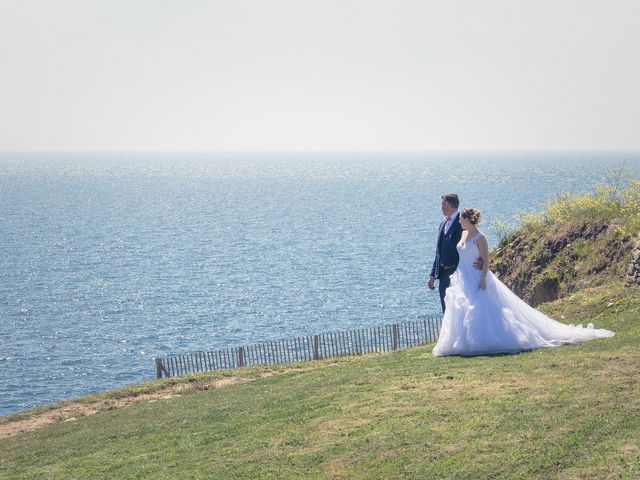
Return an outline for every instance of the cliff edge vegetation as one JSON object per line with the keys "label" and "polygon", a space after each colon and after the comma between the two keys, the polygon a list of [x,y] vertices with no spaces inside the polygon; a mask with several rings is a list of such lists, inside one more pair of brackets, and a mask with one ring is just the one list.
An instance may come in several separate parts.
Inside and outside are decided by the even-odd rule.
{"label": "cliff edge vegetation", "polygon": [[584,287],[601,285],[613,278],[623,278],[633,259],[633,251],[640,233],[640,179],[626,176],[623,166],[608,174],[604,182],[596,185],[593,191],[577,195],[564,193],[548,200],[546,207],[542,211],[520,215],[520,228],[504,236],[493,252],[491,268],[514,292],[534,306],[559,298]]}

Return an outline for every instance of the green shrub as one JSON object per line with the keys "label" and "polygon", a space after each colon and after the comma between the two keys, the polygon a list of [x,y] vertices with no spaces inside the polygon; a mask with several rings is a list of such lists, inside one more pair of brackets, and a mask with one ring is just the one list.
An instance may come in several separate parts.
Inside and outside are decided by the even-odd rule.
{"label": "green shrub", "polygon": [[592,192],[574,195],[565,192],[550,198],[543,211],[523,214],[519,216],[520,222],[525,229],[531,232],[535,232],[557,223],[574,223],[588,221],[602,221],[609,222],[616,220],[619,224],[619,228],[623,234],[634,236],[640,233],[640,178],[629,178],[623,165],[608,173],[604,182],[596,185]]}

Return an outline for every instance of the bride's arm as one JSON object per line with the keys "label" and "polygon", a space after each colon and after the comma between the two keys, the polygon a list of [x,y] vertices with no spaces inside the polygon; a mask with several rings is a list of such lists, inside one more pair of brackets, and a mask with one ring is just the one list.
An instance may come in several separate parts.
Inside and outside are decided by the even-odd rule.
{"label": "bride's arm", "polygon": [[486,287],[486,278],[489,266],[489,254],[488,241],[484,235],[480,235],[476,243],[483,261],[483,265],[481,273],[481,277],[480,288],[484,290]]}

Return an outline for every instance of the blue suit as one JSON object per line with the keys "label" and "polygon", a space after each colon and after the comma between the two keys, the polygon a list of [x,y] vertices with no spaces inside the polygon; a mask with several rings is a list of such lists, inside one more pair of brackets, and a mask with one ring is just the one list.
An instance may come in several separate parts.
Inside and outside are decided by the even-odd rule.
{"label": "blue suit", "polygon": [[459,257],[457,246],[461,238],[463,230],[459,221],[460,217],[460,213],[455,213],[455,218],[446,234],[445,231],[446,219],[440,224],[435,258],[430,275],[439,280],[439,291],[443,313],[445,310],[444,298],[446,293],[446,289],[450,286],[450,275],[454,273],[458,265]]}

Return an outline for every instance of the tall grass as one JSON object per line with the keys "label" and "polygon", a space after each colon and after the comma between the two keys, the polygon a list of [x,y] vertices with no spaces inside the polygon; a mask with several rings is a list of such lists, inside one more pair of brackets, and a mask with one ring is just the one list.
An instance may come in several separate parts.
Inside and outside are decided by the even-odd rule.
{"label": "tall grass", "polygon": [[520,214],[519,219],[523,228],[531,232],[539,231],[553,224],[560,223],[576,223],[586,221],[594,221],[617,222],[620,233],[631,236],[637,235],[640,231],[640,179],[632,177],[623,164],[608,172],[602,182],[595,185],[592,191],[580,194],[561,193],[548,199],[545,208],[538,212]]}

